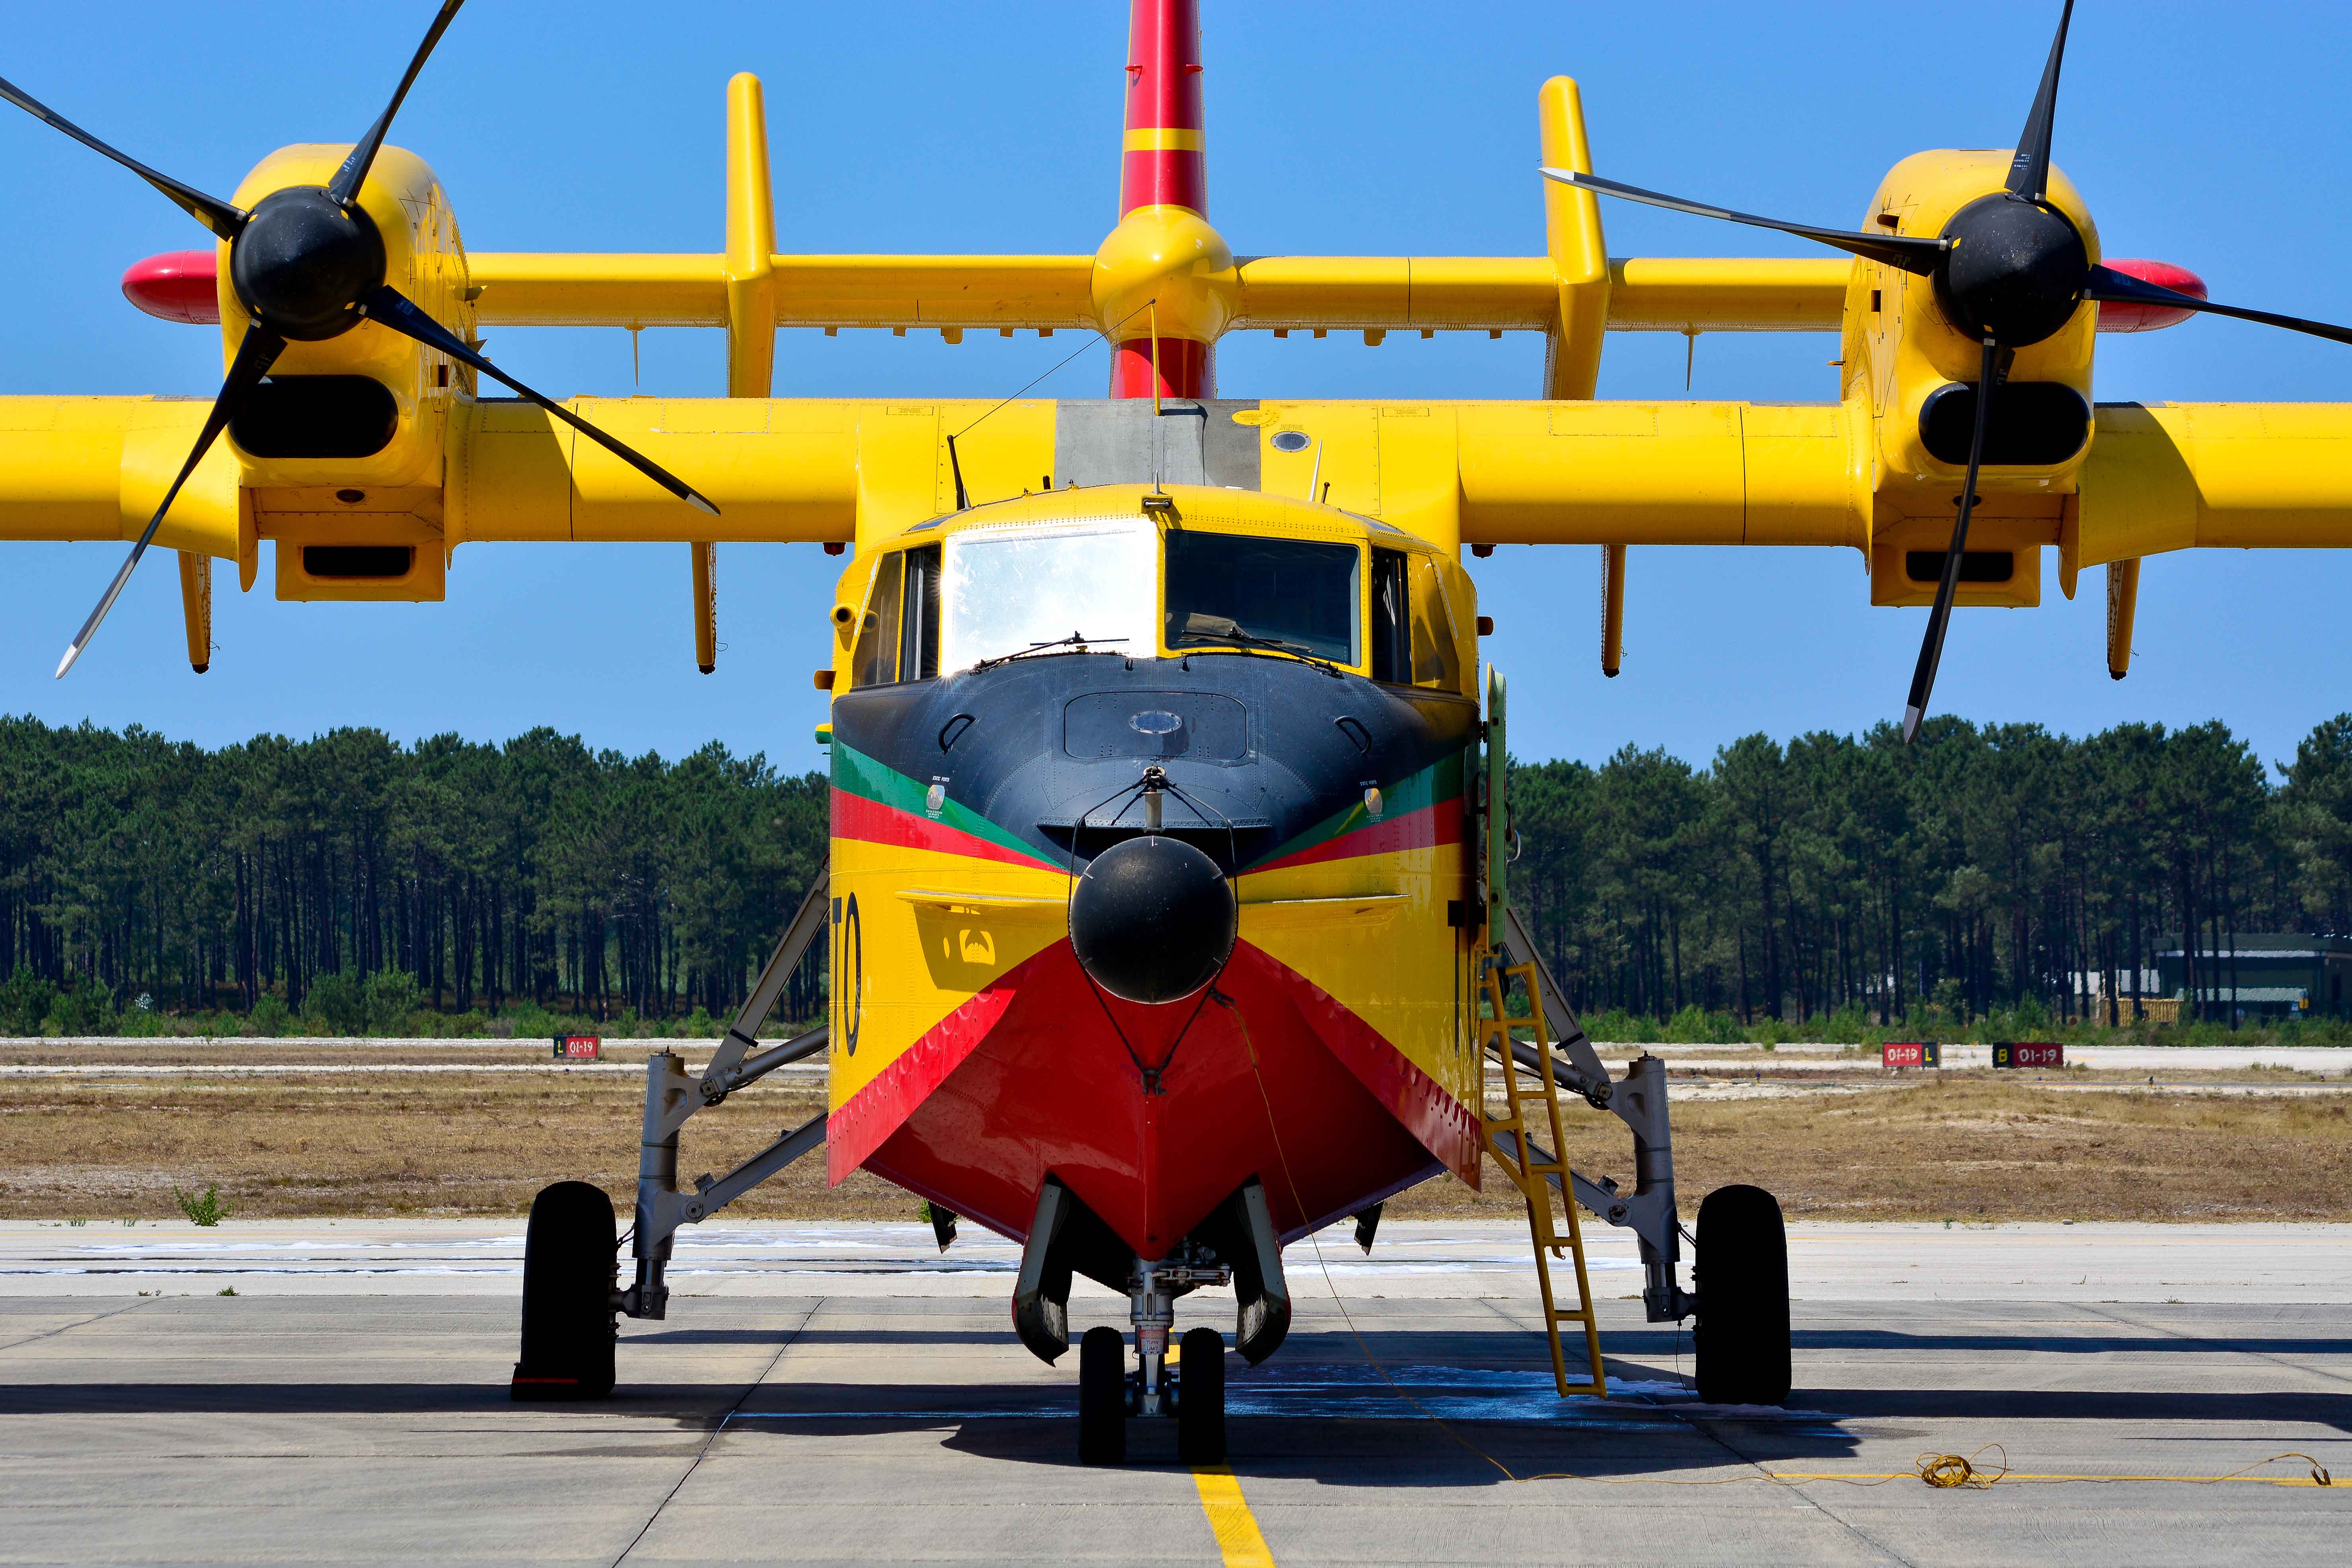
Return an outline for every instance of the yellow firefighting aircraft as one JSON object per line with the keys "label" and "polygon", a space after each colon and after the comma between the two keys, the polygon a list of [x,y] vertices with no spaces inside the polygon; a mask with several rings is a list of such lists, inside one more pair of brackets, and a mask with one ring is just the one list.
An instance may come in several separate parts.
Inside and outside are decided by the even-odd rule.
{"label": "yellow firefighting aircraft", "polygon": [[[726,250],[719,255],[467,255],[434,174],[385,138],[402,98],[460,6],[447,0],[385,110],[358,143],[282,148],[222,201],[138,164],[5,82],[0,95],[138,174],[212,231],[216,245],[133,267],[125,291],[153,314],[220,325],[227,378],[213,405],[137,397],[0,398],[0,537],[138,542],[58,668],[70,667],[151,542],[177,552],[192,666],[207,664],[212,562],[252,586],[268,539],[280,599],[438,600],[457,547],[473,541],[675,541],[691,549],[698,663],[712,666],[711,552],[724,541],[807,542],[849,556],[830,616],[832,860],[700,1076],[666,1051],[650,1061],[630,1286],[618,1284],[614,1214],[599,1188],[559,1182],[532,1209],[517,1396],[598,1396],[614,1386],[615,1313],[660,1318],[674,1234],[820,1146],[833,1179],[868,1169],[928,1199],[944,1247],[961,1215],[1023,1244],[1013,1327],[1047,1361],[1066,1352],[1074,1274],[1129,1297],[1135,1341],[1097,1326],[1080,1342],[1080,1451],[1118,1461],[1129,1415],[1173,1415],[1188,1458],[1223,1455],[1224,1342],[1206,1327],[1168,1344],[1178,1295],[1230,1284],[1244,1357],[1272,1354],[1289,1321],[1283,1246],[1347,1215],[1369,1247],[1385,1198],[1444,1172],[1475,1184],[1488,1155],[1527,1198],[1559,1388],[1603,1388],[1576,1210],[1636,1232],[1654,1321],[1695,1317],[1704,1396],[1779,1401],[1790,1385],[1785,1249],[1778,1205],[1756,1187],[1725,1187],[1699,1206],[1694,1289],[1683,1289],[1663,1069],[1646,1056],[1613,1080],[1567,1009],[1507,897],[1503,682],[1479,674],[1481,620],[1459,553],[1505,543],[1604,545],[1603,668],[1615,672],[1625,550],[1634,544],[1826,545],[1864,552],[1875,604],[1934,605],[1905,721],[1916,729],[1953,606],[2038,605],[2046,547],[2070,597],[2084,567],[2105,565],[2111,671],[2124,675],[2139,560],[2186,547],[2352,544],[2352,405],[2095,405],[2096,337],[2215,311],[2352,342],[2346,330],[2214,303],[2177,267],[2104,259],[2089,208],[2050,156],[2068,5],[2016,151],[1917,153],[1891,169],[1853,231],[1783,223],[1653,194],[1592,174],[1576,84],[1555,77],[1537,95],[1547,253],[1531,258],[1237,258],[1207,216],[1196,0],[1133,0],[1118,224],[1090,257],[779,256],[759,82],[730,83]],[[779,327],[1102,334],[1113,345],[1105,400],[775,400],[767,395]],[[1522,401],[1255,401],[1217,395],[1213,345],[1239,331],[1544,332],[1543,395]],[[1593,400],[1608,331],[1840,331],[1839,397],[1811,405]],[[478,352],[484,326],[706,325],[728,331],[727,397],[549,400]],[[825,1052],[831,1110],[725,1177],[677,1184],[680,1126],[777,1067]],[[1600,195],[1780,229],[1847,253],[1821,260],[1611,259]],[[1557,1160],[1562,1086],[1632,1128],[1636,1186],[1589,1181]],[[823,935],[832,983],[826,1026],[762,1052],[752,1039],[789,973]],[[1556,1301],[1546,1257],[1575,1257],[1576,1301]],[[1572,1381],[1559,1326],[1580,1327],[1588,1380]]]}

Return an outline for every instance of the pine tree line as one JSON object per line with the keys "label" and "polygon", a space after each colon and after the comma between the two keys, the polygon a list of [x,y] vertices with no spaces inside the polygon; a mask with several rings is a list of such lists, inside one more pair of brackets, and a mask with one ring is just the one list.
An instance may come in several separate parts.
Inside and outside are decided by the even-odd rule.
{"label": "pine tree line", "polygon": [[2269,769],[2219,721],[2176,731],[2133,723],[2075,741],[2032,725],[1977,726],[1953,718],[1932,721],[1910,748],[1889,725],[1857,739],[1817,732],[1780,744],[1760,734],[1736,741],[1702,771],[1657,751],[1622,750],[1600,767],[1557,762],[1516,770],[1510,787],[1524,850],[1514,884],[1579,1011],[1665,1020],[1683,1012],[1804,1022],[1840,1013],[1896,1025],[1923,1003],[1960,1023],[2030,1004],[2054,1020],[2128,1021],[2134,972],[2158,969],[2158,943],[2191,931],[2189,989],[2231,982],[2195,972],[2197,950],[2227,951],[2240,931],[2352,932],[2352,713],[2315,727],[2273,782]]}
{"label": "pine tree line", "polygon": [[[373,730],[340,730],[300,743],[272,735],[211,752],[135,728],[122,733],[0,719],[0,968],[17,987],[16,1011],[31,1011],[37,984],[72,1000],[91,987],[173,1011],[248,1010],[270,997],[292,1012],[363,1008],[366,977],[404,973],[420,1005],[497,1013],[525,1003],[607,1019],[626,1012],[649,1020],[737,1005],[826,854],[826,791],[822,776],[782,777],[760,756],[739,760],[714,743],[674,763],[602,752],[542,728],[496,747],[443,735],[405,748]],[[822,963],[804,965],[781,1010],[803,1019],[817,1012]]]}
{"label": "pine tree line", "polygon": [[[652,1021],[736,1006],[826,854],[826,784],[710,745],[675,763],[601,751],[542,728],[498,747],[442,736],[405,747],[372,730],[340,730],[300,743],[272,735],[211,752],[142,730],[53,729],[27,717],[0,725],[0,1032],[98,1026],[141,994],[164,1012],[305,1011],[348,1032],[391,1031],[410,1008],[509,1014],[519,1007]],[[2316,726],[2278,778],[2219,721],[2178,731],[2131,724],[2076,741],[2038,728],[1935,720],[1908,749],[1885,726],[1864,736],[1744,737],[1705,767],[1628,747],[1599,767],[1556,762],[1515,768],[1510,793],[1523,851],[1512,885],[1580,1013],[1804,1024],[1834,1014],[1898,1024],[1924,1003],[1959,1021],[2032,1003],[2059,1019],[2090,1012],[2085,976],[2113,999],[2185,928],[2216,949],[2240,931],[2352,931],[2352,713]],[[822,955],[798,973],[780,1010],[801,1020],[821,1012]]]}

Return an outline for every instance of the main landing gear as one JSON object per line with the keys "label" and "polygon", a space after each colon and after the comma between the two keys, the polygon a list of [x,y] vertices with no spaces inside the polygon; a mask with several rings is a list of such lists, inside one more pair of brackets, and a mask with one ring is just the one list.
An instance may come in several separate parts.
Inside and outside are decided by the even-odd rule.
{"label": "main landing gear", "polygon": [[[1709,1403],[1777,1405],[1786,1402],[1793,1384],[1786,1230],[1773,1194],[1754,1185],[1730,1185],[1709,1193],[1697,1212],[1693,1290],[1684,1291],[1675,1280],[1684,1233],[1677,1219],[1664,1064],[1645,1053],[1613,1082],[1538,955],[1540,952],[1515,908],[1507,911],[1507,939],[1498,955],[1507,963],[1523,954],[1533,965],[1544,1017],[1561,1037],[1549,1060],[1555,1085],[1622,1119],[1633,1132],[1635,1187],[1627,1194],[1607,1176],[1595,1183],[1571,1169],[1567,1188],[1578,1204],[1606,1223],[1634,1231],[1645,1276],[1644,1315],[1653,1323],[1694,1318],[1698,1393]],[[1515,1042],[1511,1047],[1515,1068],[1535,1075],[1543,1064],[1533,1046]]]}
{"label": "main landing gear", "polygon": [[1778,1405],[1787,1400],[1792,1385],[1790,1317],[1785,1228],[1781,1212],[1772,1194],[1753,1185],[1729,1185],[1711,1192],[1699,1206],[1695,1279],[1697,1310],[1693,1336],[1699,1397],[1715,1404]]}
{"label": "main landing gear", "polygon": [[[665,1049],[648,1058],[637,1198],[631,1232],[636,1279],[626,1289],[617,1289],[617,1241],[613,1204],[602,1190],[586,1183],[561,1181],[541,1191],[532,1205],[525,1248],[521,1350],[510,1388],[515,1400],[593,1399],[609,1394],[614,1384],[618,1315],[661,1320],[670,1293],[665,1278],[677,1230],[703,1220],[824,1143],[826,1118],[819,1113],[721,1177],[704,1174],[685,1193],[677,1187],[679,1131],[688,1119],[776,1070],[825,1050],[830,1034],[824,1025],[762,1051],[755,1036],[826,919],[830,868],[822,869],[730,1028],[696,1080],[676,1053]],[[953,1217],[934,1215],[942,1247],[952,1235]]]}
{"label": "main landing gear", "polygon": [[529,1219],[524,1258],[520,1355],[513,1373],[511,1391],[514,1400],[594,1399],[609,1394],[614,1384],[616,1328],[613,1305],[617,1262],[613,1204],[601,1189],[583,1182],[562,1182],[542,1189],[533,1203]]}

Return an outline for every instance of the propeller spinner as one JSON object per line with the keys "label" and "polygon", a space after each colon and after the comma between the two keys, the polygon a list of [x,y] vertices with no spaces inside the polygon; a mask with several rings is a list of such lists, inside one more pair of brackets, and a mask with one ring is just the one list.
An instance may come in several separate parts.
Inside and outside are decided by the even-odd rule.
{"label": "propeller spinner", "polygon": [[1930,279],[1938,303],[1948,320],[1983,347],[1979,395],[1958,510],[1906,707],[1902,733],[1907,744],[1924,719],[1948,626],[1978,488],[1991,403],[2016,352],[2042,342],[2063,329],[2085,300],[2218,314],[2352,343],[2352,329],[2210,301],[2091,262],[2082,233],[2048,195],[2055,103],[2074,0],[2066,0],[2042,79],[2003,188],[1961,205],[1936,237],[1876,235],[1804,225],[1712,206],[1569,170],[1543,168],[1543,176],[1576,187],[1672,210],[1764,227],[1823,243]]}
{"label": "propeller spinner", "polygon": [[229,272],[237,298],[253,318],[194,447],[130,554],[61,658],[56,675],[61,679],[80,655],[121,594],[185,482],[290,342],[325,342],[372,321],[489,376],[612,452],[677,498],[715,516],[719,508],[660,466],[499,369],[386,282],[387,258],[383,237],[357,199],[395,114],[464,0],[445,0],[388,104],[325,186],[298,186],[272,192],[247,212],[160,174],[71,123],[3,79],[0,97],[132,171],[230,246]]}

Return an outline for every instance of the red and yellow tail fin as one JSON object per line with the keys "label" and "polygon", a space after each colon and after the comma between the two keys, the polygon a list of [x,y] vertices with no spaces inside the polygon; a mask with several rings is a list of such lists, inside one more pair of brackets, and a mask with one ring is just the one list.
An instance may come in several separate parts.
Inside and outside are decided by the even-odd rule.
{"label": "red and yellow tail fin", "polygon": [[[1122,219],[1143,208],[1176,208],[1206,216],[1205,162],[1198,0],[1132,0],[1118,212]],[[1211,344],[1138,323],[1129,327],[1115,348],[1109,395],[1116,398],[1209,395],[1212,391]]]}
{"label": "red and yellow tail fin", "polygon": [[1132,0],[1119,210],[1121,218],[1142,206],[1176,205],[1206,215],[1205,170],[1198,0]]}

